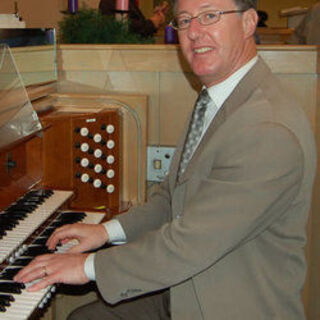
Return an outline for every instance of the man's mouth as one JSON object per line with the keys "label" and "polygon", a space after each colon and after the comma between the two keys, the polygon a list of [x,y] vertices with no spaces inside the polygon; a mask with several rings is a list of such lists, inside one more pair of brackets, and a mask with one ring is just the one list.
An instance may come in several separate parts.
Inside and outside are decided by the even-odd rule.
{"label": "man's mouth", "polygon": [[202,47],[200,48],[194,48],[193,51],[194,53],[199,54],[205,53],[214,49],[210,47]]}

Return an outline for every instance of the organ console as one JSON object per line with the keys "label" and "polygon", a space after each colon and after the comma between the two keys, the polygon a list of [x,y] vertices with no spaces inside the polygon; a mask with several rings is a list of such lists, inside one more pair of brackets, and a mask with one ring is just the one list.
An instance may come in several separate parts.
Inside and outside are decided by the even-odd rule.
{"label": "organ console", "polygon": [[64,252],[74,244],[72,241],[51,252],[45,246],[47,239],[56,228],[64,224],[77,222],[100,223],[105,216],[100,213],[69,210],[71,207],[88,208],[99,206],[116,209],[119,205],[120,122],[118,113],[112,110],[97,114],[56,114],[46,118],[41,123],[28,98],[14,64],[10,59],[10,51],[4,47],[0,47],[0,118],[0,277],[0,320],[25,320],[37,317],[39,310],[45,308],[55,290],[54,285],[35,293],[26,292],[26,286],[13,281],[14,275],[37,255],[46,253]]}

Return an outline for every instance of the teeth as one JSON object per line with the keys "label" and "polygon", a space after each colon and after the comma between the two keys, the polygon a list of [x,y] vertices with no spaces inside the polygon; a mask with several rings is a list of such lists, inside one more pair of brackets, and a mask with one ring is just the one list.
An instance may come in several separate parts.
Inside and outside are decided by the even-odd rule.
{"label": "teeth", "polygon": [[194,52],[197,53],[204,53],[209,51],[213,49],[209,47],[204,47],[202,48],[194,49]]}

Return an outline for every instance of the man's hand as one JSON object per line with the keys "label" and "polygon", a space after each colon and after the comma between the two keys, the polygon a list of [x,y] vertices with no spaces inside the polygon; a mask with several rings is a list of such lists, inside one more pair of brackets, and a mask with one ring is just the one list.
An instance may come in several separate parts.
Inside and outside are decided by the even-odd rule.
{"label": "man's hand", "polygon": [[87,251],[92,250],[98,248],[106,243],[110,239],[106,231],[104,226],[100,224],[88,224],[78,223],[76,224],[66,225],[59,228],[55,230],[48,240],[47,243],[48,248],[51,250],[55,249],[58,243],[64,244],[74,239],[78,240],[79,243],[70,249],[67,253],[78,253]]}
{"label": "man's hand", "polygon": [[84,264],[88,254],[46,254],[48,255],[37,256],[28,266],[23,269],[14,277],[14,281],[25,283],[36,281],[27,290],[31,292],[37,291],[55,283],[76,284],[80,285],[89,282],[89,280],[84,271]]}

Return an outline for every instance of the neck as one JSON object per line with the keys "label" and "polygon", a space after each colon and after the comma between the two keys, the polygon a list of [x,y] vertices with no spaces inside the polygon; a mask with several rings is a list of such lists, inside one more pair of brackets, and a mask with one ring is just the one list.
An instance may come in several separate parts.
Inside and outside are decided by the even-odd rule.
{"label": "neck", "polygon": [[240,57],[237,62],[234,66],[229,72],[225,74],[221,74],[217,75],[216,79],[212,79],[212,77],[208,77],[208,80],[205,76],[200,78],[202,84],[206,86],[206,87],[210,87],[215,85],[224,81],[246,64],[257,55],[257,51],[255,41],[253,38],[249,38],[247,42],[243,49]]}

